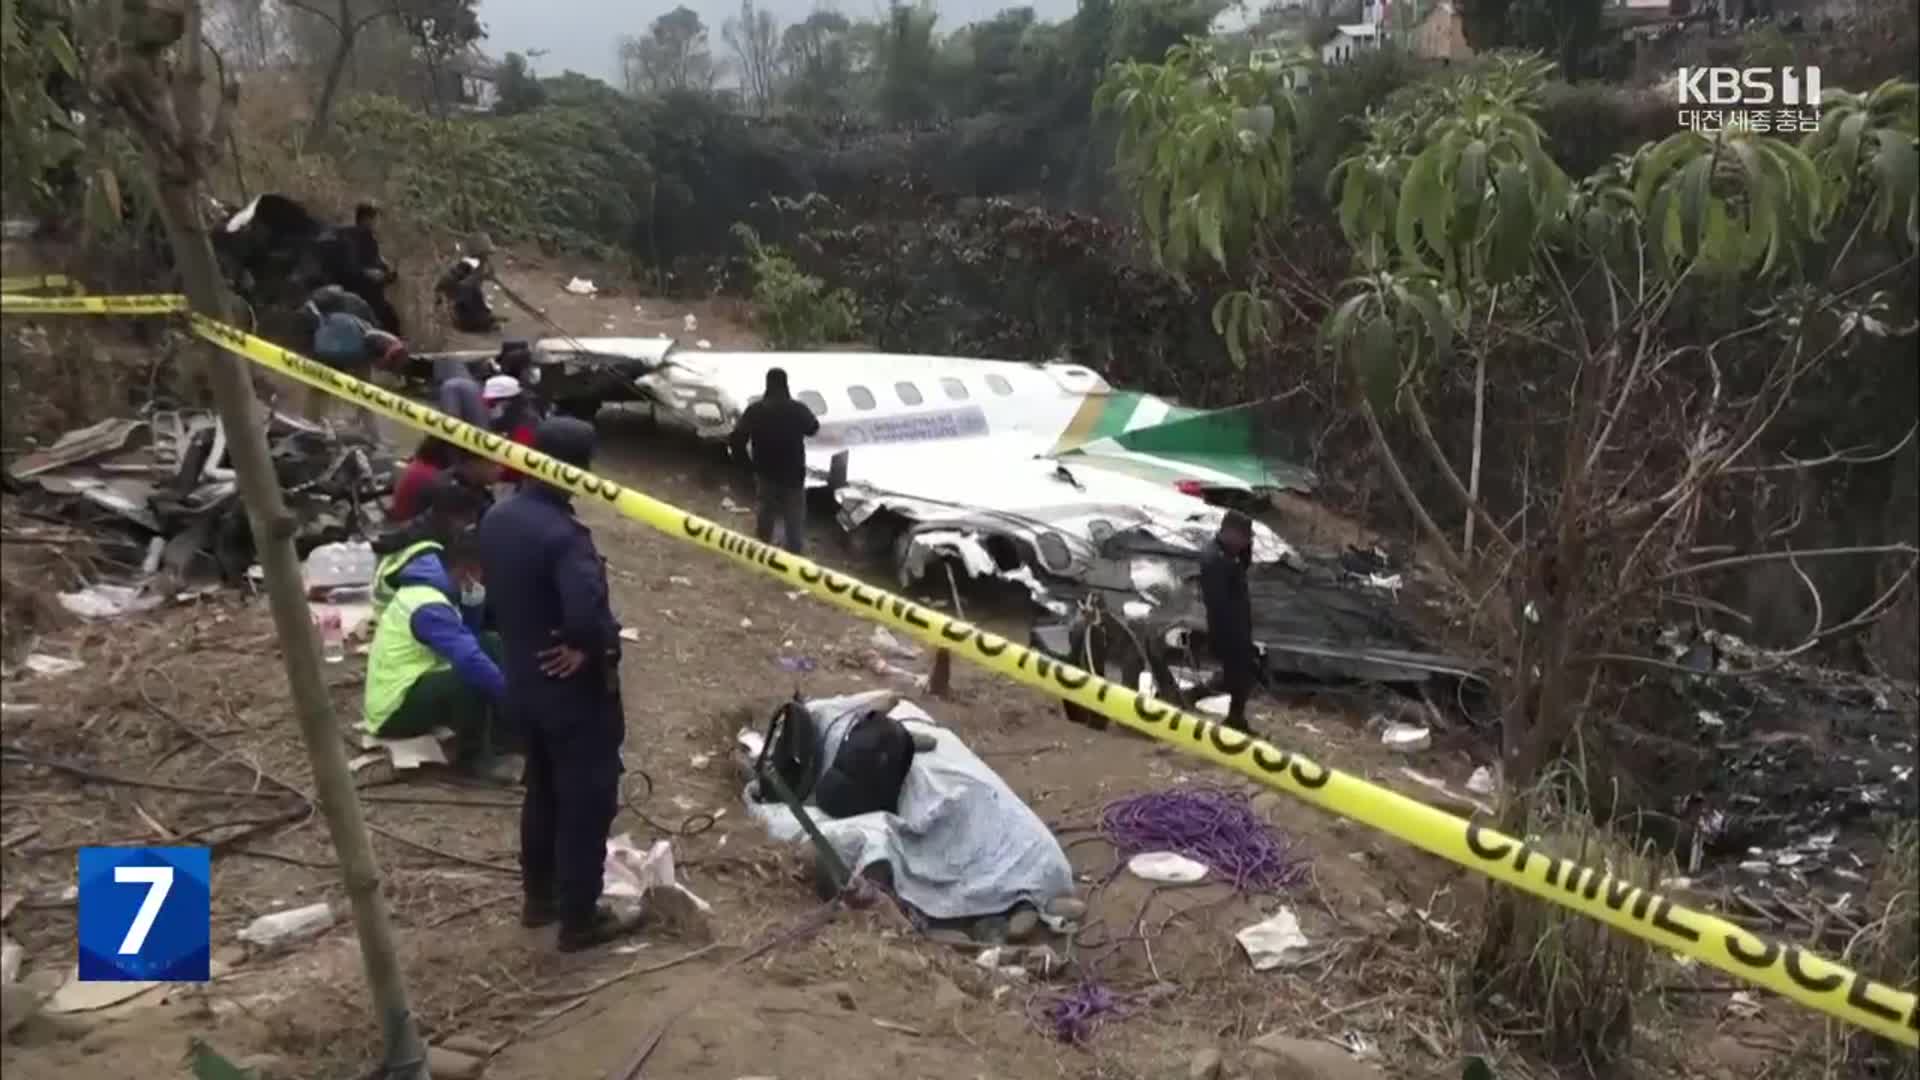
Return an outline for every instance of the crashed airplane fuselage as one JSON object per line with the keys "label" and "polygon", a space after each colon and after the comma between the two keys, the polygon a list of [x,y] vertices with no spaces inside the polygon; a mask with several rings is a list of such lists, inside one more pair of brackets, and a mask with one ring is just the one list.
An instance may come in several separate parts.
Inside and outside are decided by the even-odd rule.
{"label": "crashed airplane fuselage", "polygon": [[[1306,471],[1263,460],[1252,448],[1245,416],[1189,409],[1152,395],[1116,389],[1086,366],[863,352],[827,353],[729,352],[673,349],[638,384],[661,422],[715,442],[728,439],[742,411],[760,395],[768,368],[784,368],[796,397],[820,418],[820,430],[807,449],[811,485],[831,488],[842,527],[872,547],[890,547],[906,584],[944,558],[975,576],[998,576],[1022,583],[1042,605],[1058,608],[1045,583],[1052,578],[1153,598],[1176,586],[1160,560],[1114,548],[1117,536],[1177,550],[1200,551],[1225,514],[1204,497],[1311,485]],[[1255,538],[1255,561],[1279,561],[1289,549],[1262,525]]]}

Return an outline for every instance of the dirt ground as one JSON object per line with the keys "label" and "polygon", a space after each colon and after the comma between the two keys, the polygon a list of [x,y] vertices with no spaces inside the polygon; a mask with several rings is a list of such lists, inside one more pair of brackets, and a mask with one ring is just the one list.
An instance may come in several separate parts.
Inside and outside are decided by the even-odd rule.
{"label": "dirt ground", "polygon": [[[817,934],[792,933],[816,906],[799,852],[774,847],[743,813],[727,753],[732,734],[796,690],[781,656],[816,660],[797,688],[813,696],[891,685],[866,667],[868,624],[595,507],[588,516],[611,569],[616,614],[638,635],[625,651],[627,803],[614,827],[642,844],[669,835],[686,885],[713,904],[717,949],[680,962],[698,943],[651,931],[631,949],[567,957],[517,924],[514,794],[371,766],[360,780],[417,1014],[435,1042],[463,1034],[500,1046],[485,1073],[496,1080],[605,1077],[659,1036],[643,1076],[697,1080],[973,1080],[986,1077],[1184,1078],[1194,1053],[1276,1032],[1366,1045],[1385,1077],[1458,1077],[1463,1053],[1488,1053],[1503,1078],[1545,1074],[1462,1020],[1459,971],[1469,959],[1482,886],[1468,875],[1386,838],[1275,795],[1256,804],[1312,868],[1306,883],[1281,896],[1246,899],[1218,885],[1156,890],[1125,876],[1103,886],[1116,859],[1095,828],[1102,806],[1120,796],[1220,780],[1204,765],[1142,738],[1068,725],[1053,701],[956,664],[951,700],[922,702],[1004,776],[1066,843],[1092,910],[1075,946],[1084,976],[1120,992],[1170,988],[1078,1049],[1056,1042],[1031,1019],[1046,986],[998,983],[963,950],[913,936],[899,919],[878,911],[842,913]],[[63,971],[74,962],[73,849],[86,843],[213,843],[213,941],[224,972],[205,987],[149,996],[121,1014],[33,1019],[0,1052],[8,1080],[179,1075],[189,1034],[234,1055],[274,1054],[289,1077],[363,1076],[379,1052],[350,927],[276,955],[246,954],[233,935],[255,915],[322,899],[345,904],[324,826],[302,801],[310,769],[292,723],[265,601],[231,592],[188,606],[49,634],[35,650],[85,661],[74,675],[9,678],[1,727],[9,753],[3,804],[5,890],[24,897],[5,930],[26,949],[26,971]],[[1740,1008],[1669,963],[1676,991],[1638,1024],[1641,1076],[1776,1077],[1807,1028],[1801,1015],[1777,1001]],[[605,415],[601,472],[716,520],[739,525],[747,490],[719,461],[630,417]],[[505,278],[574,334],[678,333],[688,309],[715,346],[753,343],[730,305],[569,296],[558,288],[571,273],[613,282],[608,270],[511,264]],[[1446,742],[1412,760],[1381,748],[1362,715],[1262,702],[1254,723],[1275,742],[1417,794],[1403,766],[1461,786],[1477,762]],[[1297,969],[1254,974],[1232,934],[1282,905],[1295,909],[1312,948]],[[343,729],[358,713],[362,661],[355,657],[326,671]],[[815,552],[875,580],[834,546],[824,508],[816,508]],[[731,960],[782,934],[783,941],[743,965]]]}

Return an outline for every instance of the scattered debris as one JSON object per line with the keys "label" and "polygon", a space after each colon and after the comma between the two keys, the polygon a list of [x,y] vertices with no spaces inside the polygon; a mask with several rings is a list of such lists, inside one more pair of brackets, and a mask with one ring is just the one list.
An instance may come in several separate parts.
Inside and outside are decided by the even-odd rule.
{"label": "scattered debris", "polygon": [[565,291],[574,295],[592,297],[597,295],[598,290],[592,280],[576,277],[572,277],[564,287]]}
{"label": "scattered debris", "polygon": [[1301,955],[1310,943],[1300,928],[1297,917],[1291,908],[1283,907],[1269,918],[1241,929],[1235,937],[1246,952],[1256,972],[1264,972],[1279,967],[1297,965],[1305,957]]}
{"label": "scattered debris", "polygon": [[47,654],[35,653],[27,656],[23,662],[24,668],[37,675],[55,677],[72,673],[83,669],[85,665],[80,661],[52,656]]}
{"label": "scattered debris", "polygon": [[1481,766],[1476,768],[1469,778],[1466,784],[1468,791],[1476,795],[1487,796],[1493,795],[1498,790],[1498,785],[1490,768],[1486,766]]}
{"label": "scattered debris", "polygon": [[162,596],[150,594],[142,587],[100,583],[88,586],[76,592],[63,592],[58,595],[59,602],[66,611],[85,619],[107,619],[149,610],[159,606],[165,601]]}
{"label": "scattered debris", "polygon": [[1431,745],[1431,734],[1428,728],[1394,722],[1388,724],[1382,733],[1380,741],[1385,747],[1402,752],[1415,752],[1428,749]]}
{"label": "scattered debris", "polygon": [[[95,583],[59,597],[64,608],[86,618],[109,618],[158,606],[192,578],[240,581],[252,562],[251,540],[221,422],[213,412],[160,410],[139,417],[110,419],[66,434],[52,446],[16,460],[7,471],[9,479],[27,489],[23,497],[36,514],[84,533],[98,544],[105,559],[124,568],[127,581]],[[378,501],[390,490],[397,462],[374,439],[272,412],[268,420],[269,445],[288,508],[295,518],[295,543],[301,552],[374,530],[385,521]],[[156,575],[174,584],[152,588]]]}
{"label": "scattered debris", "polygon": [[272,913],[258,917],[238,932],[239,939],[258,948],[269,949],[292,944],[320,935],[333,925],[337,917],[332,907],[323,901],[296,908]]}

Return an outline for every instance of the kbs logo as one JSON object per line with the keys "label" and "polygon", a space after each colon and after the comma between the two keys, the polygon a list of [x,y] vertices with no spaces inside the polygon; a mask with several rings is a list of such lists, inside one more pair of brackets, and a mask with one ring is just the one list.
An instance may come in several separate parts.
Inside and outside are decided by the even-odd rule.
{"label": "kbs logo", "polygon": [[208,981],[210,961],[210,849],[203,847],[166,847],[144,848],[88,847],[78,851],[78,976],[81,981]]}
{"label": "kbs logo", "polygon": [[1674,78],[1680,127],[1707,134],[1723,130],[1744,130],[1759,133],[1797,134],[1817,130],[1820,122],[1821,72],[1818,67],[1796,68],[1681,67]]}

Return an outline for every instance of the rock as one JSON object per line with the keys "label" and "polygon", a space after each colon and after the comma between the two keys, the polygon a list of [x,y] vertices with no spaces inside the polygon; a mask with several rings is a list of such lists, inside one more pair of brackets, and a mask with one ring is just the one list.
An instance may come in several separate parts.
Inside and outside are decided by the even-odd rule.
{"label": "rock", "polygon": [[1207,1048],[1194,1055],[1188,1065],[1186,1074],[1187,1080],[1220,1080],[1224,1070],[1223,1056],[1217,1049]]}
{"label": "rock", "polygon": [[1084,900],[1071,896],[1065,896],[1054,899],[1046,907],[1047,913],[1057,918],[1078,922],[1084,918],[1088,910],[1088,905]]}
{"label": "rock", "polygon": [[1270,823],[1279,815],[1281,808],[1284,804],[1286,797],[1276,792],[1267,791],[1257,795],[1251,800],[1251,810],[1258,817]]}
{"label": "rock", "polygon": [[470,1034],[462,1034],[449,1037],[440,1044],[446,1049],[459,1053],[488,1059],[495,1051],[496,1045],[494,1041]]}
{"label": "rock", "polygon": [[1038,912],[1028,906],[1023,905],[1011,914],[1007,922],[1007,938],[1012,941],[1023,942],[1032,939],[1038,932],[1042,925]]}
{"label": "rock", "polygon": [[1236,1071],[1245,1073],[1253,1080],[1385,1080],[1384,1074],[1372,1065],[1357,1059],[1344,1049],[1325,1042],[1271,1034],[1256,1040],[1237,1058]]}
{"label": "rock", "polygon": [[482,1074],[486,1064],[485,1059],[438,1046],[428,1048],[428,1072],[438,1080],[474,1080]]}
{"label": "rock", "polygon": [[247,951],[244,946],[236,945],[225,945],[213,951],[210,958],[210,967],[224,967],[229,970],[238,967],[247,961]]}

